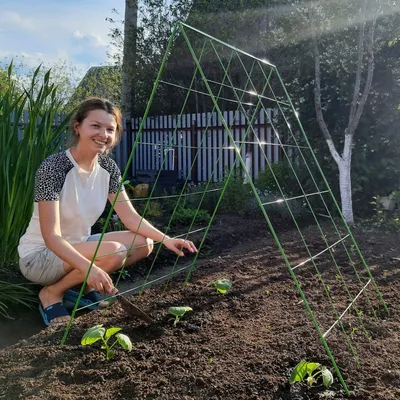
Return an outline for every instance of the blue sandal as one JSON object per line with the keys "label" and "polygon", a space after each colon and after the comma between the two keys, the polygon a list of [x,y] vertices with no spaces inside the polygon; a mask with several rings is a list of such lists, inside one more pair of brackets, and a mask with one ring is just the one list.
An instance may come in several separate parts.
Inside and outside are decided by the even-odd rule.
{"label": "blue sandal", "polygon": [[[90,310],[96,310],[104,308],[99,305],[99,302],[106,300],[105,297],[95,290],[93,290],[88,293],[82,296],[79,303],[79,307],[84,307]],[[69,302],[75,304],[78,298],[79,293],[73,290],[69,289],[64,294],[64,300]]]}
{"label": "blue sandal", "polygon": [[44,322],[47,326],[61,324],[65,324],[65,322],[51,322],[53,319],[64,316],[70,316],[68,312],[64,306],[62,302],[60,302],[49,306],[46,308],[44,310],[42,304],[39,305],[39,310],[42,316]]}

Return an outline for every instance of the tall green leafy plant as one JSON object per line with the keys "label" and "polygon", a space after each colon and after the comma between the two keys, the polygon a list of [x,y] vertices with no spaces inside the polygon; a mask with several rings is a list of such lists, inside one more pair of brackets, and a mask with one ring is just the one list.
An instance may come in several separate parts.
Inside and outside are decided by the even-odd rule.
{"label": "tall green leafy plant", "polygon": [[58,150],[65,135],[68,118],[58,124],[54,123],[58,116],[57,112],[60,108],[60,104],[57,98],[57,87],[50,82],[50,70],[45,73],[42,82],[38,82],[40,67],[36,68],[28,88],[19,89],[13,79],[13,67],[11,63],[7,71],[7,81],[6,90],[0,92],[0,227],[0,267],[5,267],[17,261],[17,248],[19,239],[26,229],[33,211],[34,175],[36,170],[44,158]]}

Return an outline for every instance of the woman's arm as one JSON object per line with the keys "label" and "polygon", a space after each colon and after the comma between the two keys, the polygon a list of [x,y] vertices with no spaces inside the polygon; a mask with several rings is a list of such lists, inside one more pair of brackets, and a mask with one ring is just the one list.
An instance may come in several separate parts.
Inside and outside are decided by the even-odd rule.
{"label": "woman's arm", "polygon": [[[153,240],[156,242],[161,242],[169,249],[181,256],[185,254],[179,249],[185,248],[191,252],[197,252],[197,249],[191,241],[181,239],[171,238],[160,231],[139,215],[132,205],[125,190],[119,193],[117,202],[115,204],[115,210],[122,223],[131,231]],[[109,194],[108,198],[111,203],[114,201],[116,194]]]}

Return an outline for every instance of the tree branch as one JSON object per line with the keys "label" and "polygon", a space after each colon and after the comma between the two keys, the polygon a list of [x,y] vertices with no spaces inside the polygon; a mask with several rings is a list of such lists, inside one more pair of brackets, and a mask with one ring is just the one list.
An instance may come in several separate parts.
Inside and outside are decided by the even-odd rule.
{"label": "tree branch", "polygon": [[373,21],[369,30],[368,44],[367,49],[368,58],[367,75],[366,81],[362,95],[354,117],[352,121],[349,121],[349,132],[353,134],[357,127],[369,94],[371,89],[374,70],[374,37],[377,17],[379,13],[377,13]]}
{"label": "tree branch", "polygon": [[365,31],[366,9],[368,0],[365,0],[363,8],[362,17],[363,15],[361,22],[360,20],[359,29],[358,52],[357,69],[354,89],[353,96],[350,109],[349,122],[348,126],[350,126],[355,116],[357,109],[357,105],[360,94],[361,79],[362,71],[362,64],[364,52],[364,35]]}
{"label": "tree branch", "polygon": [[320,60],[320,56],[319,51],[316,31],[314,17],[312,12],[311,5],[308,7],[309,21],[311,28],[312,40],[314,53],[315,65],[315,79],[314,96],[315,108],[317,120],[323,135],[327,142],[332,156],[338,165],[340,164],[341,158],[337,151],[335,147],[331,136],[323,116],[321,101],[321,81]]}

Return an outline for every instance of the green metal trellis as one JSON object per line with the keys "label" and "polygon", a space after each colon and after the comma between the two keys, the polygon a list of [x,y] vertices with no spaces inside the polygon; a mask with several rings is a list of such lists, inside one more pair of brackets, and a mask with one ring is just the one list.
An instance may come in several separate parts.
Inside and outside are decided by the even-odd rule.
{"label": "green metal trellis", "polygon": [[[240,166],[247,179],[248,184],[272,234],[287,268],[328,356],[345,391],[349,396],[349,390],[327,342],[328,335],[338,326],[343,334],[347,344],[357,363],[358,357],[350,336],[341,322],[353,309],[363,331],[367,334],[363,321],[365,317],[355,303],[361,296],[365,297],[372,315],[376,317],[374,294],[387,313],[387,307],[364,258],[344,218],[320,167],[301,124],[300,120],[276,67],[267,61],[253,56],[183,23],[177,23],[172,33],[158,74],[122,178],[122,186],[139,143],[146,144],[141,135],[154,100],[162,85],[180,91],[183,101],[169,145],[173,144],[179,130],[179,123],[191,96],[202,96],[207,100],[209,116],[207,123],[199,139],[199,144],[190,146],[197,150],[179,195],[154,197],[155,185],[147,199],[133,199],[133,201],[145,201],[145,213],[153,199],[175,197],[176,204],[166,230],[170,231],[172,219],[182,201],[188,196],[187,189],[191,172],[199,153],[198,148],[203,145],[210,131],[212,114],[216,114],[229,140],[227,148],[234,152],[234,161],[228,171],[224,186],[217,189],[210,187],[215,169],[202,190],[189,195],[201,195],[195,215],[187,231],[182,237],[188,238],[195,232],[203,232],[199,250],[203,247],[206,238],[236,167]],[[290,195],[274,172],[272,164],[264,149],[264,144],[253,124],[260,114],[264,114],[270,125],[274,137],[298,187],[298,195]],[[289,259],[269,216],[268,208],[282,203],[287,210],[295,226],[305,251],[305,259],[295,263]],[[259,152],[265,160],[265,167],[270,169],[277,188],[278,199],[265,202],[261,193],[257,189],[247,168],[243,155],[244,146],[248,145],[259,146]],[[313,267],[334,318],[329,327],[323,330],[318,319],[318,310],[313,309],[301,282],[301,272],[309,266]],[[188,85],[162,79],[169,58],[173,56],[174,43],[179,42],[190,62],[185,63],[194,69]],[[294,213],[293,203],[300,200],[309,211],[321,236],[324,248],[315,254]],[[211,192],[218,192],[219,196],[209,224],[205,228],[193,230],[194,222],[206,195]],[[318,264],[322,257],[327,257],[337,278],[337,287],[342,287],[347,301],[346,306],[336,304],[329,285],[324,278],[327,269]],[[245,118],[247,127],[239,141],[233,136],[231,124],[224,117],[224,104],[236,105],[236,111]],[[313,189],[310,193],[303,187],[297,172],[297,166],[289,152],[289,148],[294,151],[312,181]],[[322,205],[324,216],[331,225],[336,236],[334,241],[328,238],[324,226],[319,220],[319,213],[313,208],[313,199],[317,199]],[[351,285],[344,278],[338,255],[340,248],[354,275],[355,284]],[[191,264],[182,268],[177,267],[179,256],[172,267],[169,278],[177,271],[187,270],[186,283],[197,262],[198,252]],[[109,214],[93,259],[97,257],[99,247],[114,209],[115,201]],[[64,344],[78,307],[78,299],[63,338]],[[277,111],[280,122],[267,111],[272,104]],[[214,161],[214,169],[221,160],[223,150],[219,148],[219,155]],[[146,276],[146,282],[158,257],[158,251]],[[282,124],[291,144],[283,142]],[[333,211],[328,207],[328,202],[334,203]],[[237,83],[237,75],[245,78]],[[86,278],[80,293],[81,297],[86,283]],[[201,89],[193,86],[201,82]],[[318,184],[317,176],[324,184]],[[160,170],[165,162],[165,155]]]}

